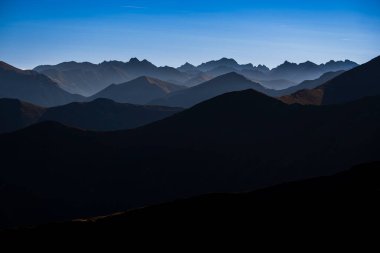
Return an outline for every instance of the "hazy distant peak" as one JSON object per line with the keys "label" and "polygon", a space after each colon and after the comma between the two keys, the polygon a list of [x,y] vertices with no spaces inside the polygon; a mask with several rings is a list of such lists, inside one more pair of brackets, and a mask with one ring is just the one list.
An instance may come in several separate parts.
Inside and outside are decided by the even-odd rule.
{"label": "hazy distant peak", "polygon": [[124,64],[124,62],[115,60],[112,60],[108,61],[104,61],[99,64],[99,65],[110,64]]}
{"label": "hazy distant peak", "polygon": [[233,59],[227,58],[225,58],[225,57],[218,60],[214,60],[203,63],[196,67],[200,70],[204,71],[208,71],[215,68],[222,66],[231,67],[235,67],[237,68],[241,66]]}
{"label": "hazy distant peak", "polygon": [[68,62],[63,62],[56,65],[61,66],[67,66],[81,64],[75,61],[66,61]]}
{"label": "hazy distant peak", "polygon": [[138,58],[134,57],[130,59],[129,62],[130,63],[140,63],[140,60]]}
{"label": "hazy distant peak", "polygon": [[136,66],[151,67],[156,67],[155,65],[145,59],[140,61],[138,58],[131,58],[129,62],[125,63],[128,65]]}
{"label": "hazy distant peak", "polygon": [[224,57],[219,60],[217,61],[222,62],[235,64],[238,64],[237,61],[231,58],[228,58]]}
{"label": "hazy distant peak", "polygon": [[255,67],[251,67],[255,70],[256,70],[260,71],[264,73],[268,72],[271,70],[265,65],[260,64]]}
{"label": "hazy distant peak", "polygon": [[45,65],[37,66],[34,70],[39,72],[42,71],[49,69],[56,69],[62,71],[64,71],[76,69],[81,69],[85,68],[90,69],[96,67],[96,65],[92,63],[88,62],[82,62],[70,61],[66,61],[68,62],[63,62],[56,65]]}
{"label": "hazy distant peak", "polygon": [[186,63],[180,66],[179,68],[196,68],[196,67],[188,62],[186,62]]}
{"label": "hazy distant peak", "polygon": [[151,64],[151,62],[147,61],[149,60],[144,59],[140,62],[143,63],[147,63]]}
{"label": "hazy distant peak", "polygon": [[[286,59],[282,65],[293,65],[293,66],[298,64],[290,62],[287,60]],[[280,66],[281,66],[281,65],[280,64]]]}
{"label": "hazy distant peak", "polygon": [[315,64],[315,63],[310,61],[306,61],[306,62],[299,64],[302,65],[300,64],[307,65],[313,65],[317,66],[317,64]]}
{"label": "hazy distant peak", "polygon": [[343,60],[345,61],[341,60],[335,61],[336,60],[331,60],[327,62],[326,63],[326,64],[333,63],[353,63],[357,64],[357,63],[347,59]]}

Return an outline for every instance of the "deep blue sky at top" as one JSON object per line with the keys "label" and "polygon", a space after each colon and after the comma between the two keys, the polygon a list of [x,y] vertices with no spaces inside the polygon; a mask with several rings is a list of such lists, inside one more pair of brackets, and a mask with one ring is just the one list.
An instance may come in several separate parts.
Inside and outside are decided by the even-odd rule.
{"label": "deep blue sky at top", "polygon": [[287,60],[298,63],[309,60],[319,63],[333,59],[338,60],[349,59],[362,63],[380,54],[380,0],[305,0],[301,1],[289,0],[234,0],[230,1],[218,0],[193,0],[189,1],[159,0],[109,0],[103,1],[73,0],[0,0],[0,59],[21,68],[31,68],[40,64],[53,64],[68,60],[99,62],[112,59],[126,61],[132,57],[145,58],[158,65],[167,65],[178,66],[187,61],[194,64],[223,57],[231,57],[242,63],[264,64],[273,67]]}

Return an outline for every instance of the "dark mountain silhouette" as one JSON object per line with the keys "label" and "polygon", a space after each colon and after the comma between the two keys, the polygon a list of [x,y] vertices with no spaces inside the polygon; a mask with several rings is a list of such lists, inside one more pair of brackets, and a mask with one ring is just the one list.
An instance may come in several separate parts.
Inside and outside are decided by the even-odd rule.
{"label": "dark mountain silhouette", "polygon": [[0,194],[5,197],[0,208],[2,227],[23,224],[32,224],[108,214],[113,212],[211,192],[231,192],[252,190],[285,182],[332,174],[364,162],[380,160],[378,145],[380,138],[380,97],[370,97],[342,105],[314,106],[288,105],[252,90],[246,90],[221,95],[163,120],[132,130],[102,133],[97,133],[64,127],[56,123],[47,122],[8,134],[0,135],[0,152],[2,156],[1,183]]}
{"label": "dark mountain silhouette", "polygon": [[0,99],[0,133],[9,132],[14,131],[20,129],[37,122],[46,109],[32,104],[15,99],[7,99],[3,98],[5,99]]}
{"label": "dark mountain silhouette", "polygon": [[344,73],[346,71],[337,71],[335,72],[328,72],[324,74],[319,78],[314,80],[307,80],[297,85],[281,90],[278,91],[278,96],[282,96],[289,95],[301,90],[308,89],[312,89],[317,87],[327,82]]}
{"label": "dark mountain silhouette", "polygon": [[48,108],[41,107],[14,99],[0,99],[0,129],[0,133],[14,131],[31,125],[38,122],[49,121],[55,121],[68,126],[89,130],[102,131],[108,131],[135,128],[167,117],[181,111],[183,109],[158,106],[141,106],[130,104],[125,104],[117,103],[111,100],[105,99],[99,99],[89,102],[76,102],[61,106]]}
{"label": "dark mountain silhouette", "polygon": [[109,86],[103,90],[94,95],[89,98],[91,99],[102,98],[106,98],[122,103],[145,104],[152,100],[161,98],[170,93],[181,90],[187,87],[177,85],[159,80],[151,77],[143,76],[128,82],[120,84],[113,84]]}
{"label": "dark mountain silhouette", "polygon": [[83,97],[71,94],[61,89],[57,84],[47,77],[34,71],[24,71],[11,66],[4,62],[0,62],[0,98],[13,98],[18,99],[38,105],[43,106],[53,106],[65,104],[70,102],[83,100]]}
{"label": "dark mountain silhouette", "polygon": [[242,236],[249,232],[241,227],[254,228],[257,233],[264,233],[272,238],[275,234],[282,238],[289,233],[288,228],[299,231],[294,234],[303,233],[314,234],[326,228],[349,233],[357,232],[358,227],[370,226],[375,229],[379,222],[378,215],[380,209],[375,200],[380,197],[380,162],[375,162],[354,167],[350,170],[331,176],[312,179],[280,185],[252,192],[236,194],[212,194],[129,211],[103,217],[85,218],[64,223],[43,225],[41,226],[4,231],[2,235],[20,239],[47,238],[51,235],[64,239],[66,244],[69,238],[87,238],[92,239],[96,236],[108,241],[119,242],[124,244],[126,235],[140,238],[145,240],[151,236],[156,239],[172,238],[176,235],[193,235],[194,231],[203,235],[222,235],[226,237]]}
{"label": "dark mountain silhouette", "polygon": [[203,72],[207,72],[220,67],[227,67],[231,69],[231,68],[237,70],[248,69],[252,69],[254,68],[252,64],[248,64],[242,65],[238,64],[234,59],[222,58],[219,60],[215,60],[204,63],[200,64],[202,65],[197,66],[197,69],[203,71]]}
{"label": "dark mountain silhouette", "polygon": [[313,80],[319,78],[323,74],[327,72],[345,70],[349,70],[359,65],[355,63],[347,60],[343,62],[339,61],[337,62],[331,61],[325,64],[318,65],[309,61],[300,64],[292,63],[286,61],[282,64],[275,68],[270,71],[269,76],[273,79],[284,79],[299,83],[305,80]]}
{"label": "dark mountain silhouette", "polygon": [[56,121],[66,125],[85,129],[107,131],[134,128],[162,119],[172,115],[182,110],[179,108],[156,106],[141,106],[130,104],[125,104],[117,103],[111,100],[101,98],[87,103],[72,103],[64,106],[49,108],[40,119],[40,121]]}
{"label": "dark mountain silhouette", "polygon": [[227,92],[243,90],[248,89],[253,89],[266,94],[271,94],[271,90],[265,88],[259,84],[251,81],[246,78],[245,77],[234,72],[233,72],[217,77],[211,80],[190,88],[188,89],[175,92],[163,98],[151,101],[150,103],[153,104],[169,106],[190,107],[196,104]]}
{"label": "dark mountain silhouette", "polygon": [[377,58],[346,72],[327,82],[322,85],[310,90],[301,90],[289,96],[281,97],[282,101],[289,103],[310,104],[318,105],[337,104],[349,102],[368,96],[380,95],[380,85],[377,83],[380,78],[380,57]]}
{"label": "dark mountain silhouette", "polygon": [[36,67],[35,70],[48,76],[59,84],[64,89],[73,93],[77,93],[82,95],[89,96],[94,94],[102,90],[112,83],[116,84],[128,82],[141,76],[149,76],[171,82],[182,83],[189,79],[188,74],[181,72],[177,69],[165,66],[166,67],[158,67],[146,60],[141,61],[136,58],[132,58],[129,62],[111,61],[106,61],[99,64],[94,64],[86,62],[82,63],[72,62],[67,62],[56,65],[44,65]]}
{"label": "dark mountain silhouette", "polygon": [[182,110],[183,109],[177,108],[154,106],[141,106],[130,104],[125,104],[117,103],[111,100],[105,99],[97,99],[93,101],[85,103],[73,103],[62,106],[50,108],[43,114],[39,121],[54,121],[59,122],[65,125],[85,129],[100,131],[106,131],[127,129],[134,128],[168,117]]}

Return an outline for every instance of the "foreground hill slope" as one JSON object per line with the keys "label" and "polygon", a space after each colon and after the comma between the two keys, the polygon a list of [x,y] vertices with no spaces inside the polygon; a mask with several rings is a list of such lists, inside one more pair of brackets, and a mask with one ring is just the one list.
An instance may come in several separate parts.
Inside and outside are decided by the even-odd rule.
{"label": "foreground hill slope", "polygon": [[275,234],[285,232],[289,226],[314,233],[313,229],[326,227],[342,230],[348,229],[352,233],[355,226],[366,224],[374,228],[380,223],[378,216],[379,208],[376,201],[380,196],[378,190],[380,186],[380,162],[357,166],[350,170],[335,175],[280,185],[248,193],[232,194],[212,194],[134,210],[103,217],[87,218],[69,222],[7,231],[3,234],[21,239],[25,237],[30,238],[44,238],[52,234],[56,235],[66,235],[65,239],[81,235],[87,237],[100,236],[111,241],[119,241],[121,234],[125,235],[144,236],[145,240],[147,235],[163,238],[170,235],[187,234],[191,231],[203,234],[221,234],[225,236],[249,234],[254,233],[243,228],[254,227],[256,232]]}

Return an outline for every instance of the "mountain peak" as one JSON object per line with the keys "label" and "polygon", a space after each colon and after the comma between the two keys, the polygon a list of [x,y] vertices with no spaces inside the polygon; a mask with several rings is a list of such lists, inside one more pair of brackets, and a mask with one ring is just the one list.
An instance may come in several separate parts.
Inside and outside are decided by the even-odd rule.
{"label": "mountain peak", "polygon": [[260,64],[255,67],[252,68],[255,69],[264,73],[268,72],[271,70],[265,65]]}
{"label": "mountain peak", "polygon": [[138,58],[134,57],[130,59],[129,62],[130,63],[140,63],[140,60]]}
{"label": "mountain peak", "polygon": [[179,67],[194,67],[194,68],[196,67],[188,62],[187,62],[181,66]]}
{"label": "mountain peak", "polygon": [[188,62],[186,62],[186,63],[177,68],[177,70],[184,72],[198,72],[198,71],[197,67],[196,67]]}
{"label": "mountain peak", "polygon": [[145,59],[140,61],[138,58],[131,58],[129,62],[125,63],[128,65],[132,66],[136,66],[149,67],[147,68],[151,67],[155,67],[156,66],[152,64],[152,63]]}
{"label": "mountain peak", "polygon": [[234,58],[228,58],[224,57],[220,59],[214,62],[217,63],[224,65],[231,66],[239,65],[236,60],[232,59]]}
{"label": "mountain peak", "polygon": [[22,70],[15,67],[3,61],[0,61],[0,70],[4,70],[15,71],[22,71]]}
{"label": "mountain peak", "polygon": [[315,65],[316,65],[316,64],[310,61],[307,61],[302,64]]}
{"label": "mountain peak", "polygon": [[282,65],[296,65],[296,63],[292,63],[287,60],[286,59]]}
{"label": "mountain peak", "polygon": [[198,66],[196,67],[200,70],[204,71],[208,71],[222,66],[229,67],[238,67],[240,66],[234,59],[230,58],[223,57],[222,59],[209,61]]}
{"label": "mountain peak", "polygon": [[310,61],[305,61],[307,62],[300,63],[299,66],[304,67],[313,68],[318,67],[318,65]]}
{"label": "mountain peak", "polygon": [[264,94],[253,89],[244,89],[244,90],[228,92],[215,97],[198,104],[196,107],[202,107],[206,106],[210,108],[211,107],[217,110],[224,110],[221,108],[228,107],[230,111],[232,105],[237,110],[246,110],[248,107],[251,112],[255,108],[259,110],[263,108],[267,111],[271,110],[274,106],[278,106],[283,107],[287,105],[274,98],[268,96]]}

